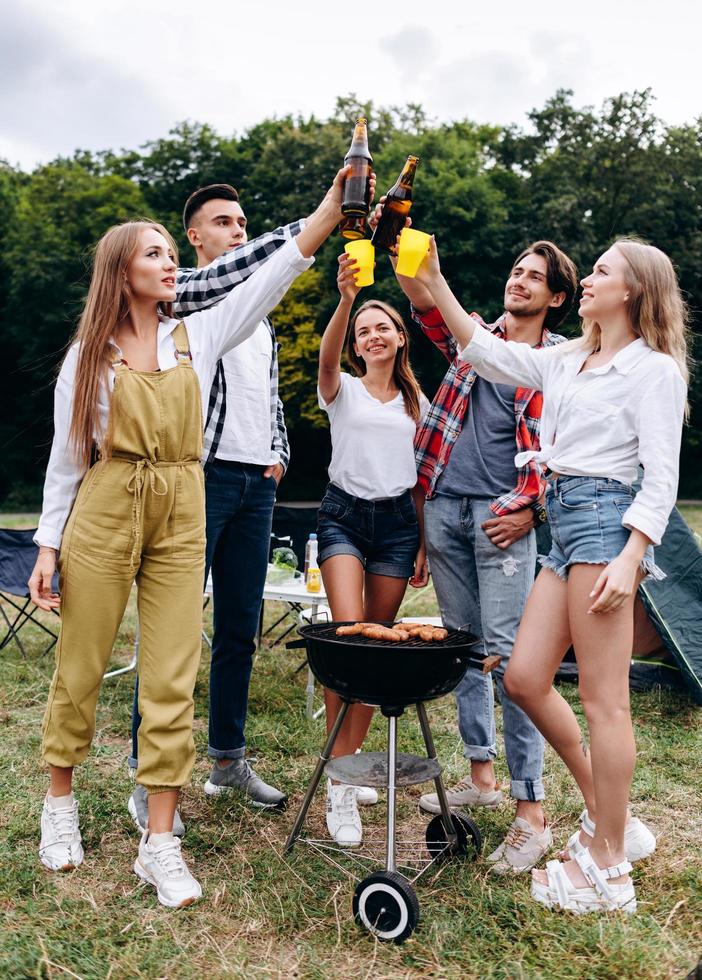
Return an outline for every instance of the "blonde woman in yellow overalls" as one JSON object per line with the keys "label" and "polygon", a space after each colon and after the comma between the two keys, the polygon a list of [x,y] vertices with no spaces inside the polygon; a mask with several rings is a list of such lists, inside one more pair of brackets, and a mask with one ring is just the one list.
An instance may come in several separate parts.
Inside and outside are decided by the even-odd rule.
{"label": "blonde woman in yellow overalls", "polygon": [[[175,294],[176,248],[163,226],[142,220],[110,228],[97,245],[92,280],[78,331],[61,369],[55,395],[55,431],[44,491],[43,511],[35,539],[41,550],[29,584],[33,600],[43,610],[61,609],[61,630],[43,729],[42,754],[50,770],[50,786],[42,811],[40,859],[49,870],[70,870],[83,860],[77,805],[72,792],[73,768],[87,757],[94,733],[97,695],[134,580],[137,585],[141,637],[139,667],[141,725],[137,779],[149,792],[149,826],[140,843],[134,871],[157,889],[158,901],[170,907],[189,905],[201,896],[201,887],[188,870],[172,831],[179,788],[188,781],[194,760],[192,696],[200,657],[204,558],[204,490],[201,464],[203,392],[208,394],[218,358],[249,337],[298,274],[312,264],[312,255],[339,221],[344,171],[340,171],[327,195],[304,229],[215,307],[176,322],[170,315]],[[58,557],[60,596],[51,592]],[[96,446],[100,458],[90,466]]]}

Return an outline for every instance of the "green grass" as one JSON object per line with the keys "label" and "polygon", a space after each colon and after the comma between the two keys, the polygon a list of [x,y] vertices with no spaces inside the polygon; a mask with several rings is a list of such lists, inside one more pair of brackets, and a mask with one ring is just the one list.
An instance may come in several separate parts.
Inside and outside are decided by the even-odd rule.
{"label": "green grass", "polygon": [[[0,725],[4,758],[0,789],[0,977],[111,978],[279,977],[470,978],[549,980],[684,977],[702,952],[701,789],[702,726],[700,712],[685,696],[657,691],[632,697],[639,755],[633,790],[634,806],[660,836],[656,855],[635,869],[640,912],[629,919],[618,915],[577,919],[544,911],[530,899],[528,878],[502,880],[490,874],[484,862],[451,862],[416,885],[423,917],[419,929],[403,947],[380,945],[354,925],[351,914],[352,882],[300,844],[285,858],[281,850],[323,739],[323,724],[304,718],[304,673],[294,674],[299,655],[276,645],[259,653],[253,676],[247,740],[262,775],[291,793],[291,810],[282,815],[256,813],[235,799],[206,799],[201,788],[207,776],[207,656],[204,652],[196,692],[197,765],[180,807],[187,825],[184,852],[204,887],[204,901],[177,914],[158,907],[153,892],[139,885],[131,870],[139,838],[125,808],[132,785],[126,764],[133,674],[104,682],[94,749],[76,777],[86,855],[84,866],[67,876],[44,872],[37,857],[39,811],[47,782],[39,756],[41,718],[53,666],[51,657],[42,657],[39,631],[28,633],[28,659],[11,647],[0,654]],[[580,806],[571,781],[559,760],[548,751],[545,776],[549,814],[556,842],[561,845],[575,826]],[[464,773],[451,698],[429,706],[434,735],[449,781]],[[423,786],[401,791],[398,815],[402,836],[418,840],[426,826],[415,805]],[[512,819],[509,805],[494,811],[473,813],[485,836],[485,854],[496,846]],[[134,611],[131,603],[115,652],[115,662],[127,663],[134,634]],[[409,716],[400,723],[400,750],[421,752],[417,722]],[[383,838],[383,803],[362,813],[367,837]],[[367,748],[384,749],[386,732],[381,718],[375,718]],[[434,611],[433,593],[428,589],[406,612],[426,615]],[[322,795],[313,805],[308,824],[316,837],[323,833]],[[566,686],[562,690],[578,711],[575,690]],[[502,757],[498,763],[502,779],[508,777]]]}

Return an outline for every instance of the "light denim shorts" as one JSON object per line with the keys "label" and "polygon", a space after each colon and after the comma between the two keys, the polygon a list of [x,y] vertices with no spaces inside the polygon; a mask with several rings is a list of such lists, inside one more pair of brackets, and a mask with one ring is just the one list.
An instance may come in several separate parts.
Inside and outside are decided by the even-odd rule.
{"label": "light denim shorts", "polygon": [[[552,547],[548,556],[539,556],[539,562],[556,573],[563,580],[567,579],[569,566],[576,564],[607,564],[620,554],[629,539],[630,530],[622,525],[622,518],[634,499],[634,489],[630,486],[609,478],[560,476],[547,483],[545,503],[552,539]],[[647,576],[657,580],[665,579],[665,573],[655,565],[653,547],[648,545],[640,566]]]}

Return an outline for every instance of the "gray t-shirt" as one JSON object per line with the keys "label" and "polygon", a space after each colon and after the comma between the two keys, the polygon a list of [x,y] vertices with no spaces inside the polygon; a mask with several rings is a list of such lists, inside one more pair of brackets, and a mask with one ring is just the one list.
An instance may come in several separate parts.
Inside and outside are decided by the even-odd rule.
{"label": "gray t-shirt", "polygon": [[437,482],[436,492],[444,495],[492,499],[513,490],[518,482],[514,458],[517,451],[515,414],[514,410],[515,388],[508,385],[490,383],[478,376],[471,389],[468,408],[461,431],[453,447],[447,466]]}

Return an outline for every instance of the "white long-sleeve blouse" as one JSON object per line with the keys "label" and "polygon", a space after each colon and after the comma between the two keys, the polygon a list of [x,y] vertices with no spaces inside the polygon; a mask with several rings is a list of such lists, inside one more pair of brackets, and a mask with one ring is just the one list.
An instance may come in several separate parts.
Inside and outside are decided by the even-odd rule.
{"label": "white long-sleeve blouse", "polygon": [[[283,246],[245,281],[230,291],[218,305],[182,318],[187,330],[193,366],[199,379],[204,418],[206,417],[207,401],[217,362],[221,356],[250,337],[260,322],[278,303],[293,280],[313,264],[314,258],[303,258],[294,239]],[[75,344],[68,352],[57,379],[54,402],[54,434],[44,487],[42,514],[34,540],[38,544],[59,549],[63,532],[86,468],[77,462],[68,441],[79,345]],[[159,369],[164,370],[176,365],[173,333],[179,320],[162,317],[158,327],[157,350]],[[106,430],[115,371],[110,370],[99,395],[98,414],[100,429],[94,434],[98,441]]]}
{"label": "white long-sleeve blouse", "polygon": [[519,467],[532,457],[561,475],[607,477],[629,485],[635,483],[639,463],[645,468],[642,485],[623,517],[622,525],[642,531],[655,545],[660,543],[677,496],[680,446],[687,386],[673,357],[651,349],[640,337],[618,352],[608,364],[580,371],[590,352],[576,343],[534,350],[529,344],[498,339],[487,330],[477,326],[470,343],[461,351],[461,359],[473,365],[479,375],[493,382],[523,385],[543,391],[544,404],[540,430],[540,450],[516,454],[515,465]]}

